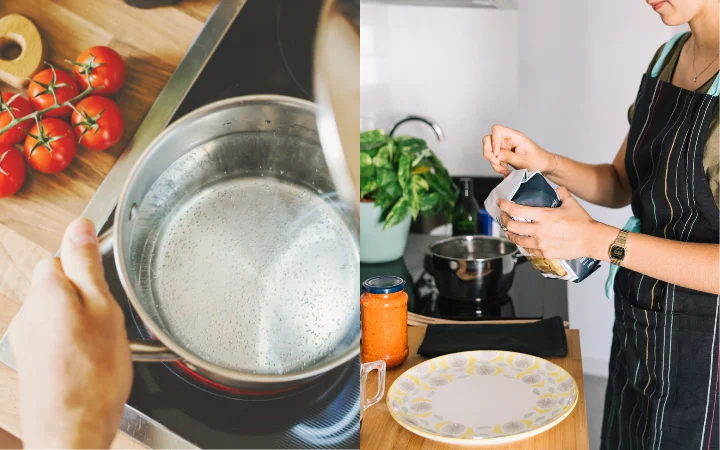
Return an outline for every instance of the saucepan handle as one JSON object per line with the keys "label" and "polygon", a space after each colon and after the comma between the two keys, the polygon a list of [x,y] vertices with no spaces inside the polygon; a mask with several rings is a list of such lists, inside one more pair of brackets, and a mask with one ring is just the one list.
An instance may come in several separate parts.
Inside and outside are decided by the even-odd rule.
{"label": "saucepan handle", "polygon": [[[130,346],[133,362],[169,362],[178,360],[180,358],[176,354],[169,349],[161,341],[147,340],[130,340]],[[112,255],[114,247],[114,237],[113,228],[110,228],[98,237],[100,250],[103,258]]]}
{"label": "saucepan handle", "polygon": [[112,226],[98,237],[100,251],[103,257],[104,258],[111,255],[113,253],[114,243],[114,229]]}
{"label": "saucepan handle", "polygon": [[135,362],[170,362],[179,360],[179,357],[159,341],[145,340],[130,340],[130,347],[132,354],[132,360]]}
{"label": "saucepan handle", "polygon": [[528,259],[518,251],[513,256],[516,266],[517,265],[524,263],[528,261]]}

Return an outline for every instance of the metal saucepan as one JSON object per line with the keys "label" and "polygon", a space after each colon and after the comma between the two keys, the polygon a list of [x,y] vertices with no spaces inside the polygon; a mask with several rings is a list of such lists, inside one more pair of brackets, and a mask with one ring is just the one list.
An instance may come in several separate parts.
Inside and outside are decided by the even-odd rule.
{"label": "metal saucepan", "polygon": [[353,208],[339,200],[320,145],[316,125],[316,105],[301,99],[271,95],[230,98],[200,108],[177,121],[152,142],[133,169],[120,196],[113,228],[100,239],[105,253],[112,250],[121,282],[134,309],[155,340],[131,343],[135,361],[180,361],[199,375],[228,387],[266,392],[292,388],[345,363],[359,354],[360,333],[358,303],[359,254]]}
{"label": "metal saucepan", "polygon": [[526,261],[519,253],[518,246],[506,239],[483,236],[458,236],[439,241],[433,244],[429,248],[434,279],[440,295],[457,301],[474,302],[478,299],[496,298],[505,295],[512,286],[516,264]]}

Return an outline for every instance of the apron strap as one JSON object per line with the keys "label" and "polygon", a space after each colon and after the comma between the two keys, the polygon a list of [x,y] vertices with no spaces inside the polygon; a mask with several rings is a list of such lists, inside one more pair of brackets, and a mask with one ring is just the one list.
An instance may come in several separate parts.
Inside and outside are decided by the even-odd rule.
{"label": "apron strap", "polygon": [[682,32],[672,37],[664,46],[662,51],[658,59],[654,65],[651,72],[651,76],[656,78],[659,74],[664,64],[665,60],[679,39],[690,32]]}
{"label": "apron strap", "polygon": [[708,92],[708,95],[718,97],[720,89],[720,83],[719,85],[720,79],[720,73],[717,74],[719,75],[716,75],[714,83],[711,86]]}
{"label": "apron strap", "polygon": [[[685,35],[690,33],[688,32],[681,32],[672,37],[664,46],[658,59],[655,63],[651,71],[651,76],[656,77],[658,76],[662,68],[667,57],[674,47],[678,40],[680,40]],[[708,95],[717,97],[720,92],[720,72],[715,78],[714,82],[708,91]]]}

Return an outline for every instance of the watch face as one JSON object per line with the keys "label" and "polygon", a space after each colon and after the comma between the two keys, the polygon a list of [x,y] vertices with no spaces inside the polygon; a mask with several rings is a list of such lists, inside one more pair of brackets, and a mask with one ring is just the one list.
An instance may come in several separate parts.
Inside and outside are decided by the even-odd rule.
{"label": "watch face", "polygon": [[611,252],[610,256],[614,259],[622,260],[625,256],[625,249],[622,247],[616,246],[611,247]]}

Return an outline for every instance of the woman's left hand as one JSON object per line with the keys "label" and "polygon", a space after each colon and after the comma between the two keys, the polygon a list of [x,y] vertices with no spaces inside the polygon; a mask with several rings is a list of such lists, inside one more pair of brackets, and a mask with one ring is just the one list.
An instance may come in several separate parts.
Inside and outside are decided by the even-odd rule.
{"label": "woman's left hand", "polygon": [[[592,218],[566,188],[560,187],[556,191],[559,198],[562,203],[560,207],[552,208],[522,206],[506,200],[498,200],[498,206],[503,211],[501,219],[508,231],[506,235],[511,241],[527,250],[531,255],[552,259],[563,259],[567,260],[583,257],[594,257],[598,237],[594,230],[598,225],[603,226]],[[511,216],[532,220],[530,223],[513,220]]]}

